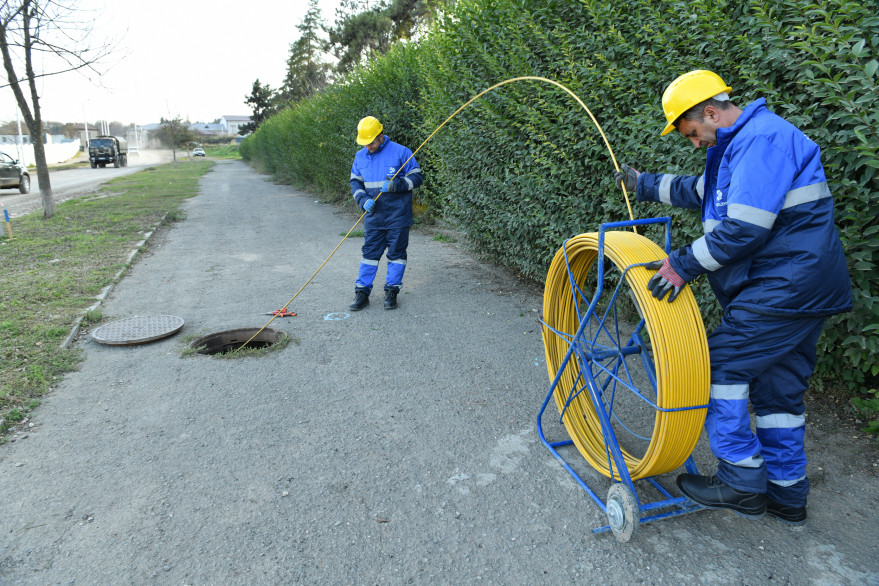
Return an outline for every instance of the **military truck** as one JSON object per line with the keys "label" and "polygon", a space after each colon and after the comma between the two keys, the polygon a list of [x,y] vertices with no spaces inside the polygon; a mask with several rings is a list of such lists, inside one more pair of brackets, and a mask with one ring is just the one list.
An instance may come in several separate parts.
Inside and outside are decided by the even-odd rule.
{"label": "military truck", "polygon": [[89,140],[88,151],[91,168],[104,167],[111,162],[115,168],[127,166],[128,160],[128,148],[126,139],[114,136],[105,135]]}

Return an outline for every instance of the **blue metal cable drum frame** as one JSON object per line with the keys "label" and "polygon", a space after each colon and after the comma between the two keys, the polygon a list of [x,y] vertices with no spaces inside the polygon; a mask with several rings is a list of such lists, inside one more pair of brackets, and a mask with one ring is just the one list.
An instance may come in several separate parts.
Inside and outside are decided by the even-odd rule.
{"label": "blue metal cable drum frame", "polygon": [[[564,425],[574,445],[591,466],[609,478],[622,480],[615,452],[619,450],[632,481],[674,471],[688,459],[698,440],[704,423],[710,390],[710,369],[707,340],[698,305],[688,286],[683,289],[674,303],[653,298],[646,286],[653,273],[642,265],[666,257],[666,252],[646,237],[625,230],[582,234],[568,240],[553,258],[546,280],[543,311],[544,326],[543,335],[549,379],[555,381],[553,394]],[[655,411],[649,444],[639,457],[619,445],[614,428],[628,429],[617,411],[628,390]],[[626,287],[642,319],[627,341],[616,308],[619,293]],[[583,290],[594,266],[599,284],[591,302]],[[610,298],[602,293],[602,283],[612,271],[619,283]],[[646,371],[649,382],[640,388],[630,372],[636,367]],[[627,359],[639,358],[630,368]],[[645,328],[648,341],[642,339]]]}

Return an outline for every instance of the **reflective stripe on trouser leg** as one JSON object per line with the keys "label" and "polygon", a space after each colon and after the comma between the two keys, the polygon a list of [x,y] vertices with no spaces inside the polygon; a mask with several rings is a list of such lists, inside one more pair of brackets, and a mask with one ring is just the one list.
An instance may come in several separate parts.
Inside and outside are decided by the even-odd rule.
{"label": "reflective stripe on trouser leg", "polygon": [[363,290],[370,292],[373,286],[373,282],[377,272],[379,261],[377,260],[362,259],[359,268],[358,277],[355,284],[355,290]]}
{"label": "reflective stripe on trouser leg", "polygon": [[752,381],[751,401],[756,415],[757,436],[763,446],[762,453],[766,461],[769,480],[767,494],[773,501],[790,507],[804,507],[811,486],[806,476],[805,429],[806,418],[803,397],[808,385],[808,381],[817,363],[816,346],[823,324],[823,318],[801,318],[794,322],[786,336],[790,349],[784,358]]}
{"label": "reflective stripe on trouser leg", "polygon": [[781,487],[792,486],[806,477],[806,458],[804,446],[805,426],[805,415],[795,415],[784,413],[778,413],[756,417],[757,435],[763,448],[763,453],[769,472],[769,481]]}
{"label": "reflective stripe on trouser leg", "polygon": [[734,384],[712,384],[705,426],[712,452],[719,460],[717,476],[723,481],[734,488],[750,492],[766,492],[766,469],[761,453],[761,444],[751,430],[748,406],[749,386],[746,382]]}
{"label": "reflective stripe on trouser leg", "polygon": [[403,276],[405,271],[407,260],[407,250],[409,238],[409,227],[395,229],[389,229],[387,232],[387,240],[388,244],[387,253],[387,258],[388,262],[385,289],[395,289],[399,291],[403,283]]}
{"label": "reflective stripe on trouser leg", "polygon": [[406,260],[389,260],[387,267],[387,276],[385,289],[392,288],[399,290],[402,286],[404,273],[406,266]]}
{"label": "reflective stripe on trouser leg", "polygon": [[767,496],[774,501],[783,505],[795,507],[804,507],[811,486],[806,476],[805,429],[805,414],[797,415],[786,413],[772,413],[756,416],[757,436],[762,445],[762,452],[767,462],[768,480]]}
{"label": "reflective stripe on trouser leg", "polygon": [[[738,309],[729,309],[723,317],[719,326],[709,336],[712,376],[712,404],[716,395],[723,395],[722,387],[734,387],[748,381],[748,396],[757,417],[778,413],[804,414],[802,398],[815,365],[815,348],[824,318],[784,317],[761,315]],[[768,477],[779,480],[788,473],[777,470],[779,458],[788,457],[781,454],[777,457],[769,453],[776,448],[772,444],[761,445],[761,435],[754,436],[759,449],[758,454],[765,458],[761,480],[755,473],[760,469],[748,468],[736,457],[746,457],[746,453],[735,449],[735,440],[729,445],[714,445],[728,443],[726,428],[714,423],[715,440],[711,448],[719,458],[718,475],[723,481],[737,488],[759,492],[770,492],[780,486],[772,482],[767,486]],[[709,418],[713,409],[716,417],[717,412],[729,409],[731,404],[718,400],[714,406],[709,405]],[[791,487],[801,496],[808,491],[808,483],[801,481]],[[792,434],[786,441],[797,442],[802,441]],[[782,504],[794,504],[794,499],[778,500]]]}

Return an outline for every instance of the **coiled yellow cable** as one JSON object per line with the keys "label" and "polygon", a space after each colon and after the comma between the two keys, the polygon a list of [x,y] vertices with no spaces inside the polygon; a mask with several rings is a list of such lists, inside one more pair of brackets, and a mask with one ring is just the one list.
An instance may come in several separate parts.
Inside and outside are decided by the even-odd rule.
{"label": "coiled yellow cable", "polygon": [[[709,394],[710,372],[707,341],[698,305],[688,286],[684,288],[673,303],[653,298],[647,288],[647,282],[654,273],[639,265],[626,272],[625,279],[643,316],[651,343],[656,375],[656,411],[652,436],[645,452],[640,458],[619,446],[632,480],[670,472],[683,464],[697,443],[704,422]],[[555,254],[546,279],[543,312],[545,324],[543,335],[549,378],[554,380],[570,346],[570,341],[551,330],[574,335],[581,323],[574,300],[580,301],[580,310],[584,311],[583,299],[572,288],[568,272],[582,288],[598,254],[598,233],[587,233],[572,238]],[[591,465],[606,476],[621,480],[616,466],[610,467],[601,422],[588,392],[584,390],[571,400],[571,390],[581,388],[590,374],[589,365],[580,365],[575,353],[568,363],[554,391],[554,396],[565,426],[576,447]],[[604,240],[604,254],[618,268],[665,258],[665,252],[651,240],[632,232],[607,231]],[[664,409],[684,409],[671,412]]]}

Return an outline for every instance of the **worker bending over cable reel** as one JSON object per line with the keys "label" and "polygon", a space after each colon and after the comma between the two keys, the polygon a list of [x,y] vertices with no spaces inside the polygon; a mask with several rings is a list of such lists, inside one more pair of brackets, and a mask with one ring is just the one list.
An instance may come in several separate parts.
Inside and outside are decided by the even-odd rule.
{"label": "worker bending over cable reel", "polygon": [[[767,513],[791,525],[805,524],[809,481],[806,475],[804,394],[817,362],[816,347],[825,317],[852,309],[852,294],[843,249],[834,222],[833,200],[820,162],[820,147],[796,127],[770,111],[762,97],[741,110],[729,99],[730,88],[716,73],[696,69],[675,79],[663,93],[662,104],[667,123],[662,136],[676,129],[697,148],[706,148],[706,166],[701,177],[641,173],[626,165],[615,176],[616,184],[636,193],[638,201],[660,202],[680,208],[700,209],[705,235],[647,267],[658,271],[647,285],[656,298],[674,302],[682,286],[705,273],[723,311],[722,323],[708,337],[711,367],[710,400],[705,424],[711,448],[719,463],[715,476],[680,474],[677,487],[690,499],[706,507],[730,509],[742,515],[757,518]],[[748,404],[749,398],[756,415],[756,435],[751,430]]]}

